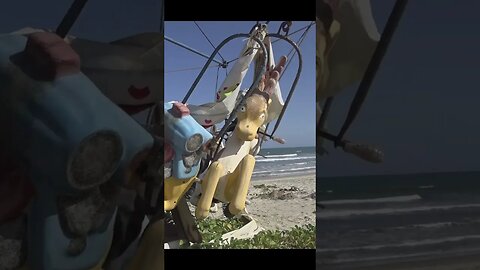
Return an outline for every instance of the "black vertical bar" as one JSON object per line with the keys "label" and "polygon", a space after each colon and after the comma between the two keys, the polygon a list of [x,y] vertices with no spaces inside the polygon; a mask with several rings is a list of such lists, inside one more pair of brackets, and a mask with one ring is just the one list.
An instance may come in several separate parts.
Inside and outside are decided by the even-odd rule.
{"label": "black vertical bar", "polygon": [[75,0],[69,9],[59,25],[56,30],[56,34],[63,38],[66,36],[77,19],[86,3],[89,0]]}
{"label": "black vertical bar", "polygon": [[397,0],[393,9],[389,17],[376,49],[370,61],[364,76],[360,84],[357,92],[352,102],[346,119],[341,130],[337,136],[336,145],[342,140],[346,132],[356,117],[367,95],[374,78],[384,56],[388,48],[390,42],[397,27],[407,3],[407,0]]}

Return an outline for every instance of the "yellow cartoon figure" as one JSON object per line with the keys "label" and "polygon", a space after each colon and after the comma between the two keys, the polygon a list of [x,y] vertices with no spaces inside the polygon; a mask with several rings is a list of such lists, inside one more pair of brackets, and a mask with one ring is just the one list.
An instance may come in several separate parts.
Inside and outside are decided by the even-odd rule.
{"label": "yellow cartoon figure", "polygon": [[257,132],[264,123],[267,118],[268,106],[271,101],[269,97],[275,86],[278,82],[280,75],[286,63],[286,57],[283,56],[276,67],[264,75],[257,89],[247,98],[243,104],[240,104],[237,113],[237,123],[232,135],[227,141],[218,160],[214,161],[209,167],[202,181],[202,193],[198,201],[195,214],[197,219],[205,219],[208,215],[213,198],[229,204],[226,210],[231,215],[236,215],[244,211],[249,186],[255,163],[254,150],[258,142]]}

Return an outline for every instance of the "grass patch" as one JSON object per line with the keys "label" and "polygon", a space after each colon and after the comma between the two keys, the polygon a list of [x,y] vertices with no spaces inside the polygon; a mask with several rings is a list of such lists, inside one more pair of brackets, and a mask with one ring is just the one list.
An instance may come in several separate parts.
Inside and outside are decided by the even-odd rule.
{"label": "grass patch", "polygon": [[315,243],[316,235],[315,226],[310,224],[302,226],[296,226],[289,230],[282,231],[278,230],[267,230],[259,233],[250,239],[232,239],[228,245],[223,239],[222,241],[221,236],[226,233],[240,228],[245,224],[237,219],[222,220],[216,219],[205,219],[199,223],[199,228],[203,238],[203,242],[199,244],[194,244],[190,246],[183,245],[182,248],[207,249],[313,249],[316,247]]}

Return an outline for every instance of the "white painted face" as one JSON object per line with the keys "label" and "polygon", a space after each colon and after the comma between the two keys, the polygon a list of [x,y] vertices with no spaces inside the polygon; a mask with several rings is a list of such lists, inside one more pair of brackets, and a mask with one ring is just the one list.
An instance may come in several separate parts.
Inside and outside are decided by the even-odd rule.
{"label": "white painted face", "polygon": [[223,103],[219,103],[213,102],[214,103],[209,103],[197,106],[198,105],[187,105],[190,111],[192,117],[201,125],[205,128],[207,128],[219,123],[225,120],[228,114],[228,110]]}
{"label": "white painted face", "polygon": [[160,78],[161,71],[127,71],[105,70],[97,70],[85,68],[81,69],[103,93],[106,96],[116,104],[125,105],[141,105],[154,103],[163,99],[162,91],[163,89],[163,82]]}
{"label": "white painted face", "polygon": [[159,34],[151,33],[144,33],[109,43],[98,42],[77,38],[72,39],[71,45],[81,58],[81,68],[83,73],[110,99],[115,103],[119,105],[128,105],[132,106],[150,104],[163,100],[163,53],[163,49],[162,42],[158,43]]}

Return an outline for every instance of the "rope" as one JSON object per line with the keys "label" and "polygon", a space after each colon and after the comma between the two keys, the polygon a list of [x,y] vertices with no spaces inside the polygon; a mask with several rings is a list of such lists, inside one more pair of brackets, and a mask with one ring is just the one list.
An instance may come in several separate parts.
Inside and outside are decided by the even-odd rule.
{"label": "rope", "polygon": [[[198,23],[194,21],[194,23],[197,27],[199,30],[210,44],[214,50],[216,47],[211,41],[205,33],[198,24]],[[222,55],[219,52],[218,54],[225,64],[225,62],[226,62]]]}
{"label": "rope", "polygon": [[[163,73],[172,73],[188,71],[202,69],[203,67],[204,66],[200,67],[187,68],[174,70],[166,71]],[[207,68],[218,67],[219,67],[222,65],[212,65]]]}

